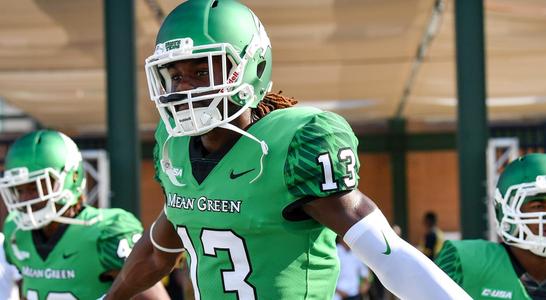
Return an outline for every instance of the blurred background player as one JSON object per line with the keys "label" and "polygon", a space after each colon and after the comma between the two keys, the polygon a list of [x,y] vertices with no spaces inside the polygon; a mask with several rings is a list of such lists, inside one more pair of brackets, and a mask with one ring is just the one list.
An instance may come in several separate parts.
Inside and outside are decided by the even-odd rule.
{"label": "blurred background player", "polygon": [[[20,283],[21,277],[19,273],[15,267],[7,262],[3,248],[0,248],[0,299],[13,300],[19,300],[19,289],[18,287]],[[0,243],[2,246],[5,239],[3,233],[0,233]]]}
{"label": "blurred background player", "polygon": [[[85,177],[81,155],[75,143],[67,136],[57,131],[39,130],[22,136],[12,144],[6,156],[4,176],[0,180],[0,191],[7,208],[10,213],[4,224],[5,240],[3,244],[8,261],[17,267],[22,276],[22,294],[28,300],[47,299],[96,299],[108,289],[142,232],[142,225],[132,214],[120,209],[99,209],[84,204]],[[168,299],[162,286],[158,284],[142,294],[140,299]]]}
{"label": "blurred background player", "polygon": [[340,263],[340,274],[337,282],[335,294],[333,300],[364,300],[368,299],[368,291],[370,287],[369,272],[368,267],[361,262],[357,257],[352,254],[350,248],[343,240],[344,239],[337,237],[337,251]]}
{"label": "blurred background player", "polygon": [[425,229],[425,233],[422,241],[419,247],[422,252],[428,257],[433,261],[441,249],[443,245],[444,239],[444,235],[442,231],[438,228],[437,223],[437,216],[435,212],[429,211],[424,214],[423,219],[423,225]]}
{"label": "blurred background player", "polygon": [[482,240],[447,241],[436,261],[438,265],[471,295],[475,299],[546,299],[546,154],[528,154],[513,161],[505,168],[498,181],[495,199],[495,211],[498,224],[498,233],[503,241],[499,243]]}

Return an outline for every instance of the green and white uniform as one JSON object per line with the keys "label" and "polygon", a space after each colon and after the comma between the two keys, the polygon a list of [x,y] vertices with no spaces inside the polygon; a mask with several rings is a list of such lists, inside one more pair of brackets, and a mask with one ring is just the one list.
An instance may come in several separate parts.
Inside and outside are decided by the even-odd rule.
{"label": "green and white uniform", "polygon": [[[256,142],[245,137],[240,138],[200,184],[194,179],[189,153],[190,137],[170,137],[164,153],[161,149],[168,136],[161,122],[156,132],[156,174],[166,194],[166,215],[177,231],[190,259],[190,272],[197,299],[332,299],[339,269],[335,243],[335,233],[309,218],[302,217],[300,204],[314,199],[354,189],[358,183],[357,140],[347,122],[336,114],[309,108],[290,108],[273,111],[250,127],[248,132],[268,144],[269,154],[263,158],[263,172],[254,183],[249,183],[259,174],[262,151]],[[175,185],[161,169],[160,160],[167,150],[177,180],[182,186]]]}
{"label": "green and white uniform", "polygon": [[445,272],[456,282],[474,299],[531,299],[516,272],[505,248],[500,244],[482,240],[469,240],[465,241],[446,241],[443,248],[435,262]]}
{"label": "green and white uniform", "polygon": [[[17,230],[11,213],[6,221],[4,227],[5,238],[4,247],[8,260],[17,267],[23,278],[23,293],[28,300],[41,299],[49,300],[58,299],[96,299],[105,293],[112,284],[111,280],[105,279],[101,280],[101,274],[113,270],[120,270],[133,245],[142,234],[142,227],[139,221],[131,214],[120,209],[98,209],[88,206],[80,212],[76,219],[89,221],[94,220],[99,220],[91,225],[65,225],[66,229],[56,242],[45,258],[39,252],[34,240],[37,232]],[[56,238],[54,234],[50,240]]]}

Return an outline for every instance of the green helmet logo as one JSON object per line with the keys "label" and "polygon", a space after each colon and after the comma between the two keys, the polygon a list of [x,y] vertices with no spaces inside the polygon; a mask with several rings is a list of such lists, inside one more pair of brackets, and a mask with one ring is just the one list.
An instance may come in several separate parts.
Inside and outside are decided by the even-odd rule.
{"label": "green helmet logo", "polygon": [[85,187],[85,176],[83,168],[82,157],[75,143],[67,136],[57,131],[39,130],[25,135],[16,140],[11,146],[6,156],[4,176],[0,179],[0,191],[7,208],[14,216],[14,220],[20,229],[27,230],[39,228],[47,225],[52,221],[60,221],[62,214],[71,206],[77,203]]}
{"label": "green helmet logo", "polygon": [[[546,226],[546,211],[538,212],[522,212],[522,206],[529,202],[538,200],[545,201],[546,197],[546,154],[530,154],[520,157],[509,164],[505,169],[501,175],[498,182],[495,197],[495,209],[498,226],[498,233],[502,238],[505,243],[519,247],[530,251],[537,255],[546,257],[546,238],[544,229]],[[533,232],[529,226],[536,226],[539,228],[538,232]]]}
{"label": "green helmet logo", "polygon": [[[198,135],[205,133],[221,125],[232,121],[248,108],[255,108],[270,90],[272,85],[271,78],[272,57],[270,41],[263,26],[255,14],[247,7],[235,0],[189,0],[176,7],[165,19],[157,36],[155,53],[146,59],[145,67],[151,99],[154,101],[169,134],[173,136]],[[177,88],[167,69],[175,63],[200,59],[208,66],[208,80],[201,85],[183,89]],[[228,102],[235,104],[238,108],[236,112],[226,110]],[[212,67],[216,62],[220,67]]]}

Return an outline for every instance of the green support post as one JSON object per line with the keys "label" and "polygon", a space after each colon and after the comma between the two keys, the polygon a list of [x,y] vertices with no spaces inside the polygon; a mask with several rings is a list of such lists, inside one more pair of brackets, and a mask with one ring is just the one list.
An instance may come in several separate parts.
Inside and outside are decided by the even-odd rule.
{"label": "green support post", "polygon": [[390,157],[391,165],[393,200],[393,205],[394,223],[400,226],[404,238],[408,238],[408,218],[407,195],[406,157],[406,123],[405,119],[399,118],[394,118],[389,121],[390,141]]}
{"label": "green support post", "polygon": [[466,239],[485,238],[487,229],[486,214],[487,210],[486,203],[487,196],[486,185],[486,148],[488,136],[486,101],[486,93],[484,47],[484,25],[483,0],[459,0],[455,2],[457,77],[458,105],[458,121],[457,144],[459,159],[460,201],[460,214],[462,237]]}
{"label": "green support post", "polygon": [[107,145],[110,161],[111,206],[125,209],[140,217],[140,147],[138,127],[138,115],[135,63],[134,4],[132,0],[104,0],[105,54],[106,59],[108,130]]}

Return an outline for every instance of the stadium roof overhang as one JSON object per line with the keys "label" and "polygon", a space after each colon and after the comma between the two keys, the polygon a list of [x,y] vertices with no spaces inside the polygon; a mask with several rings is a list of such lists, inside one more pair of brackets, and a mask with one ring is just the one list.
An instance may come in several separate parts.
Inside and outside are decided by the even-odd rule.
{"label": "stadium roof overhang", "polygon": [[[395,116],[409,119],[409,130],[430,130],[452,125],[456,118],[456,97],[454,39],[454,1],[418,0],[371,1],[355,0],[279,0],[271,1],[249,0],[244,2],[252,8],[265,25],[273,44],[274,62],[273,75],[274,89],[296,98],[304,105],[308,104],[339,112],[355,125],[380,125]],[[25,112],[46,126],[76,133],[104,133],[106,125],[106,104],[103,31],[103,0],[19,0],[3,2],[0,12],[0,97]],[[546,118],[546,21],[546,2],[537,0],[485,0],[487,67],[488,115],[492,121],[536,121]],[[138,65],[138,96],[139,118],[142,132],[153,129],[158,118],[155,107],[148,97],[143,69],[143,59],[151,53],[162,14],[169,12],[180,1],[164,0],[136,0],[136,38]]]}

